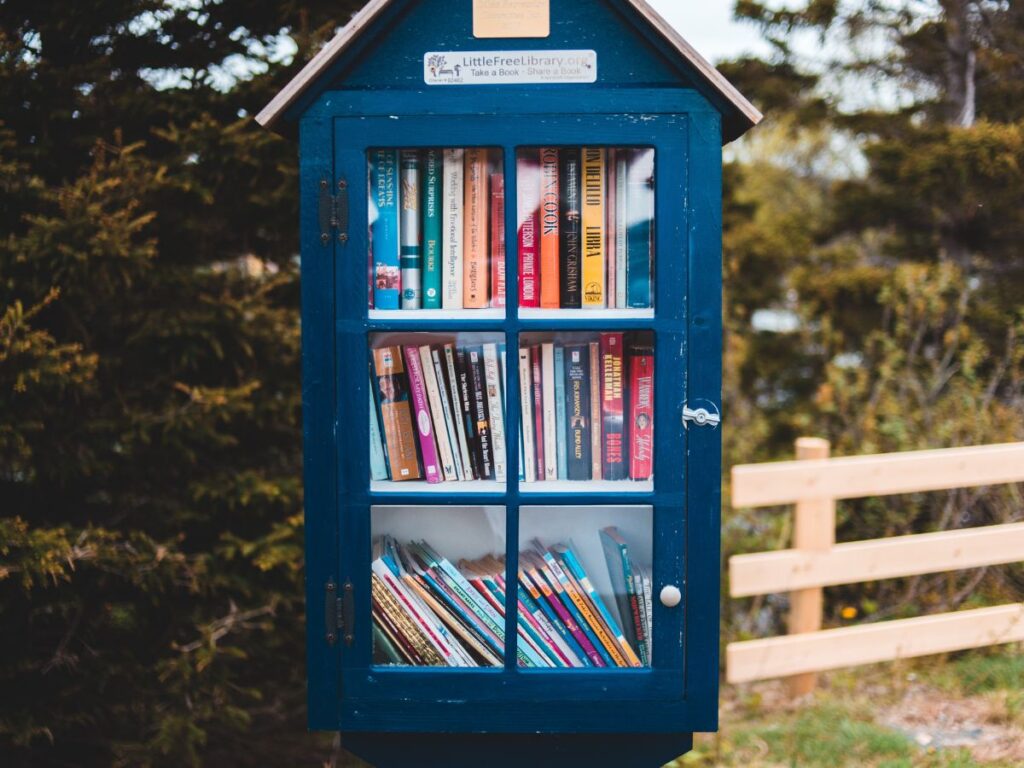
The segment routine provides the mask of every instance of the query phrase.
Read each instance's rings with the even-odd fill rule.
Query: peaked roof
[[[265,127],[273,127],[283,115],[347,49],[357,39],[371,27],[374,22],[393,0],[370,0],[331,41],[314,56],[305,66],[256,116],[256,122]],[[661,16],[644,0],[626,0],[669,45],[687,62],[706,83],[737,110],[746,129],[759,123],[763,116],[719,71],[702,56]]]

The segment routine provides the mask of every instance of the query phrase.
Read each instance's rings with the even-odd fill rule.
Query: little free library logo
[[[560,51],[495,51],[473,52],[429,52],[424,55],[424,80],[427,85],[531,84],[548,83],[594,83],[597,79],[597,53],[591,50],[564,50]]]

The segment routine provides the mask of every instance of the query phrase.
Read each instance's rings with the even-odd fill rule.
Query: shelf
[[[504,320],[506,316],[505,309],[423,310],[382,310],[370,309],[368,315],[369,321],[407,321],[411,322],[484,321]]]
[[[573,494],[652,494],[654,490],[653,480],[648,481],[542,481],[530,483],[520,483],[520,495]]]
[[[431,484],[424,481],[395,482],[389,481],[371,481],[370,488],[371,493],[386,495],[442,495],[449,494],[460,495],[503,494],[506,489],[506,483],[495,481],[448,482]]]
[[[653,308],[642,309],[549,309],[519,308],[519,319],[527,321],[574,321],[587,320],[602,321],[655,319],[655,312]]]

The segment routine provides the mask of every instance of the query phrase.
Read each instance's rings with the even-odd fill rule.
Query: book
[[[654,150],[648,149],[635,152],[629,170],[627,194],[627,219],[628,223],[627,240],[627,308],[648,308],[653,306],[652,285],[652,269],[655,211],[654,168]]]
[[[421,239],[421,170],[419,153],[415,150],[402,150],[400,169],[401,191],[400,199],[401,209],[399,234],[400,240],[400,259],[402,290],[401,309],[422,309],[422,280],[423,258]]]
[[[495,480],[504,482],[507,476],[506,472],[507,468],[503,406],[503,402],[501,394],[501,378],[497,345],[493,343],[483,344],[483,361],[485,376],[485,383],[489,416]]]
[[[403,362],[401,347],[394,346],[375,349],[373,353],[382,426],[386,441],[390,478],[394,481],[418,480],[422,477],[418,459],[416,433],[413,426],[413,414],[410,399],[410,386]]]
[[[582,289],[581,192],[581,154],[579,148],[568,148],[560,150],[559,174],[561,209],[560,232],[560,308],[580,308],[582,304]]]
[[[625,454],[624,388],[623,371],[624,358],[623,349],[624,334],[617,332],[601,333],[601,391],[602,413],[602,477],[606,480],[623,480],[628,478],[628,464]]]
[[[605,205],[606,171],[604,149],[597,147],[585,147],[582,154],[582,303],[584,308],[603,308],[605,304]]]
[[[647,625],[648,653],[653,665],[653,613],[652,580],[649,568],[641,568],[641,577],[643,592],[645,613]]]
[[[566,607],[565,607],[555,589],[543,574],[543,561],[536,562],[534,553],[524,551],[521,555],[521,562],[525,562],[529,565],[523,571],[525,577],[540,596],[539,605],[547,607],[547,614],[556,624],[564,629],[563,635],[570,639],[572,648],[584,666],[604,666],[604,662]]]
[[[400,196],[399,187],[398,150],[377,150],[372,153],[370,168],[370,211],[373,264],[374,308],[380,310],[397,310],[400,306],[401,278],[400,264],[399,213]]]
[[[465,173],[464,164],[464,149],[445,149],[443,155],[442,187],[443,189],[442,212],[442,307],[447,310],[463,310],[464,292],[463,282],[464,240],[464,222],[463,207],[465,203],[464,184]]]
[[[607,191],[605,209],[605,246],[606,250],[605,269],[605,279],[606,307],[611,308],[617,308],[616,297],[617,286],[616,281],[617,259],[616,215],[617,211],[617,167],[619,150],[610,147],[606,152],[606,187]]]
[[[553,343],[543,343],[541,347],[541,362],[543,413],[545,472],[544,479],[550,481],[557,480],[557,423],[555,397],[555,386],[554,347]]]
[[[629,384],[628,388],[630,417],[629,444],[629,475],[631,480],[644,481],[649,480],[653,474],[654,404],[654,351],[652,334],[639,332],[631,335],[627,355],[629,370]]]
[[[570,596],[554,571],[558,566],[540,543],[535,541],[533,545],[535,549],[534,555],[536,559],[535,566],[538,572],[546,581],[551,593],[551,602],[561,614],[567,626],[572,626],[577,634],[575,636],[594,666],[601,667],[615,666],[613,662],[579,610],[576,603]]]
[[[371,390],[369,394],[369,414],[370,430],[369,435],[371,480],[382,481],[388,479],[387,462],[383,445],[383,437],[381,432],[379,416],[373,394],[371,381]]]
[[[517,156],[517,196],[519,287],[519,306],[527,308],[540,307],[541,284],[540,265],[540,175],[539,152],[531,149],[522,149]]]
[[[425,477],[428,483],[434,484],[444,481],[444,476],[438,457],[425,379],[418,348],[412,345],[404,347],[404,351],[410,385],[411,401],[413,408],[414,421],[418,436]]]
[[[622,629],[626,640],[636,652],[644,666],[649,666],[645,641],[646,635],[646,619],[642,614],[635,587],[633,562],[630,557],[628,544],[616,527],[610,526],[600,530],[599,534],[612,587],[613,595],[619,611]]]
[[[561,205],[559,181],[559,150],[555,148],[541,148],[540,156],[540,307],[557,309],[561,306],[560,285],[560,231]]]
[[[565,350],[563,346],[557,344],[554,349],[554,383],[556,452],[557,460],[557,479],[562,480],[568,479],[567,468],[567,434],[566,379]]]
[[[506,307],[506,237],[505,214],[505,178],[503,172],[490,174],[490,224],[491,306],[498,308]]]
[[[482,471],[480,457],[480,446],[477,432],[476,403],[472,383],[472,374],[465,350],[455,347],[456,367],[459,385],[459,397],[462,407],[463,421],[470,461],[474,478],[480,480],[489,479]]]
[[[532,372],[531,351],[529,347],[520,347],[519,352],[520,415],[521,422],[520,427],[522,450],[521,465],[524,482],[531,483],[537,481],[536,466],[536,454],[534,444],[533,382]]]
[[[592,464],[591,475],[592,480],[603,480],[602,457],[603,433],[601,391],[601,369],[600,342],[589,342],[590,386],[591,408],[590,412],[591,460]]]
[[[536,476],[538,481],[543,481],[547,478],[545,458],[546,441],[544,411],[542,360],[541,345],[535,345],[530,348],[531,356],[531,370],[533,390],[534,437],[536,457]]]
[[[443,150],[429,149],[424,153],[423,172],[423,300],[422,305],[424,309],[442,309],[443,237],[443,163]]]
[[[462,459],[457,426],[456,412],[451,395],[450,384],[443,347],[439,345],[428,347],[430,360],[437,384],[441,410],[439,418],[435,413],[435,426],[437,418],[441,419],[452,456],[452,462],[455,473],[455,480],[462,481],[467,479]],[[432,411],[434,407],[432,402]]]
[[[565,369],[567,400],[567,479],[577,481],[591,480],[592,471],[590,424],[590,381],[589,344],[571,345],[565,349],[566,361]]]
[[[616,169],[615,182],[616,186],[615,203],[615,228],[616,268],[615,307],[622,309],[627,307],[627,300],[628,220],[627,199],[629,150],[621,149],[616,152]]]
[[[465,149],[464,253],[463,283],[464,287],[463,306],[468,309],[487,308],[489,301],[489,234],[490,212],[488,204],[488,171],[487,150],[478,148]]]
[[[458,373],[456,349],[452,343],[447,343],[443,346],[444,358],[444,369],[452,410],[452,416],[458,441],[459,454],[464,480],[472,480],[476,479],[471,457],[471,446],[466,429],[465,415],[467,411],[463,404],[461,393],[461,381]]]
[[[467,348],[467,361],[469,366],[472,385],[473,407],[478,455],[479,479],[491,481],[495,477],[493,435],[492,435],[482,348],[478,346]]]
[[[455,465],[455,459],[444,416],[444,408],[441,397],[441,390],[434,364],[430,345],[423,345],[418,348],[419,361],[427,396],[428,410],[432,425],[432,431],[440,463],[441,479],[445,481],[458,481],[458,475]]]

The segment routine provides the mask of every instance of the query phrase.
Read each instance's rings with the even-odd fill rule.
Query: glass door
[[[592,698],[678,700],[684,695],[685,604],[669,608],[657,598],[663,586],[685,587],[685,431],[679,418],[686,393],[686,118],[666,113],[642,122],[620,115],[351,118],[336,120],[336,173],[350,191],[350,236],[336,260],[337,428],[342,577],[354,586],[353,642],[341,649],[344,698],[367,706],[412,696],[515,702]]]

